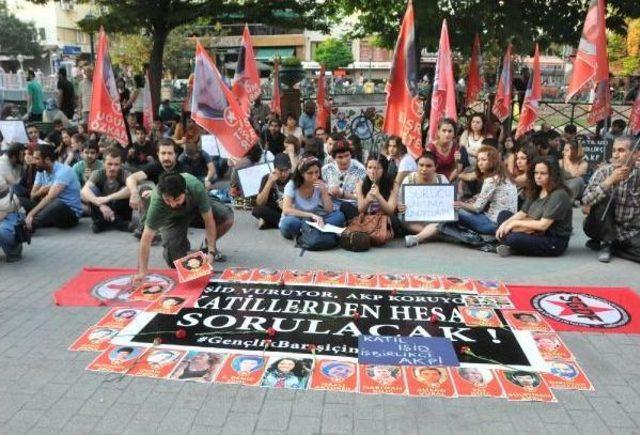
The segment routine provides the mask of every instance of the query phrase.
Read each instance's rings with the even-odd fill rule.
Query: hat
[[[283,153],[279,153],[274,157],[274,161],[273,163],[275,168],[283,170],[287,169],[291,169],[291,162],[289,156]]]

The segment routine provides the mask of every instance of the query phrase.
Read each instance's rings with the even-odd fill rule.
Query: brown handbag
[[[394,235],[391,223],[390,217],[382,213],[370,214],[360,213],[359,215],[350,221],[345,231],[348,232],[360,232],[368,234],[370,238],[372,246],[380,246],[385,244],[392,239]]]

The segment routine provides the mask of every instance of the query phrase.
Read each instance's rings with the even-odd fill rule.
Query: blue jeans
[[[283,216],[279,224],[279,228],[284,238],[293,239],[300,234],[303,222],[308,219],[294,216]],[[335,226],[342,227],[345,225],[345,216],[339,211],[334,211],[326,215],[322,216],[325,223],[331,224]]]
[[[19,244],[15,240],[15,226],[22,214],[15,212],[7,214],[0,222],[0,247],[7,256],[18,255]]]
[[[570,237],[568,236],[558,236],[551,234],[548,231],[542,234],[530,234],[519,232],[510,232],[505,238],[502,243],[511,247],[514,253],[527,256],[538,256],[547,257],[558,256],[564,253],[567,249]],[[507,211],[501,211],[498,217],[498,223],[501,224],[514,214]]]
[[[474,231],[480,234],[487,234],[494,235],[497,229],[497,224],[490,220],[485,213],[475,213],[461,209],[458,212],[458,224],[464,227]]]

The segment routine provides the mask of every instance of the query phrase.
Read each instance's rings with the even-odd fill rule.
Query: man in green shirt
[[[35,72],[30,69],[27,74],[27,104],[28,122],[42,122],[42,115],[44,111],[44,96],[42,86],[35,78]]]
[[[218,250],[216,246],[217,239],[223,236],[233,225],[233,212],[231,208],[213,198],[208,197],[203,185],[198,179],[187,173],[168,172],[161,175],[157,187],[151,195],[150,203],[146,217],[145,226],[140,241],[138,272],[133,279],[133,285],[140,284],[148,273],[148,262],[151,243],[156,233],[160,231],[164,250],[163,256],[169,266],[174,268],[174,261],[187,255],[190,248],[188,237],[188,228],[191,223],[201,217],[205,227],[209,263],[226,259]]]

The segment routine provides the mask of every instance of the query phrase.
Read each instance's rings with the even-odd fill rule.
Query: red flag
[[[430,142],[434,142],[437,138],[437,128],[439,121],[443,118],[450,118],[457,121],[455,80],[453,74],[452,57],[446,20],[443,20],[439,45],[438,54],[434,75],[428,138]]]
[[[577,93],[591,86],[595,86],[595,97],[587,121],[593,124],[611,115],[611,98],[608,81],[609,77],[604,0],[592,0],[588,9],[582,34],[574,63],[566,99],[567,102]]]
[[[640,132],[640,89],[638,89],[637,95],[630,115],[629,120],[628,127],[631,134],[636,135]]]
[[[316,123],[316,127],[321,127],[326,129],[327,123],[330,119],[330,104],[326,96],[326,90],[325,67],[321,65],[319,73],[317,91],[317,106]]]
[[[191,105],[191,118],[209,133],[217,137],[231,156],[237,158],[243,157],[259,139],[249,122],[247,114],[242,109],[230,90],[228,89],[214,63],[198,40],[196,50],[194,80]]]
[[[537,43],[536,43],[533,61],[533,74],[530,76],[517,129],[515,137],[517,139],[519,138],[527,132],[533,129],[536,118],[537,119],[539,107],[539,102],[541,98],[541,74],[539,58],[539,48]]]
[[[483,86],[482,65],[482,61],[479,35],[477,33],[475,36],[469,68],[468,80],[466,94],[466,104],[468,106],[477,99],[478,95],[481,91]]]
[[[261,92],[260,76],[258,70],[251,41],[251,37],[248,26],[245,25],[242,38],[232,89],[233,94],[237,99],[241,107],[245,113],[249,113],[252,103],[260,96]]]
[[[383,131],[389,135],[399,135],[410,153],[415,157],[422,153],[421,134],[421,123],[423,110],[422,103],[418,97],[416,79],[416,66],[414,14],[412,2],[410,0],[403,20],[394,52],[394,57],[386,89],[387,97],[386,101],[387,105],[384,118]]]
[[[270,108],[271,112],[276,113],[280,117],[282,116],[281,111],[280,91],[279,78],[279,65],[277,61],[274,64],[274,70],[273,74],[274,76],[272,96],[270,104]]]
[[[108,48],[108,39],[103,29],[101,27],[99,36],[97,58],[93,76],[91,107],[88,122],[88,127],[90,131],[100,133],[124,145],[129,142],[126,129],[114,76],[112,69]]]
[[[502,123],[511,113],[512,91],[511,53],[511,44],[509,44],[503,60],[502,69],[497,89],[497,92],[492,111]]]
[[[145,85],[143,89],[143,126],[148,135],[151,131],[153,126],[153,109],[152,98],[150,88],[150,82],[148,72],[145,75]]]

